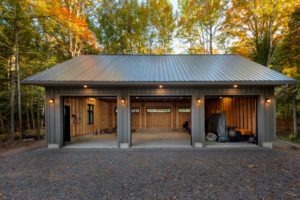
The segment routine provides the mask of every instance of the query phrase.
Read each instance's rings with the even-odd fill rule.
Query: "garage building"
[[[259,64],[237,55],[83,55],[69,60],[23,80],[23,84],[36,85],[45,87],[46,95],[46,131],[48,146],[59,148],[75,145],[75,147],[97,147],[119,148],[138,147],[198,147],[203,147],[218,144],[253,144],[259,146],[271,147],[276,132],[274,86],[296,84],[295,80]]]

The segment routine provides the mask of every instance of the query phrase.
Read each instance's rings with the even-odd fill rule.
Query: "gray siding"
[[[204,126],[205,122],[204,115],[204,99],[206,95],[254,95],[258,97],[258,102],[257,106],[258,112],[258,123],[257,123],[259,142],[260,146],[264,142],[271,142],[274,138],[276,129],[275,128],[275,108],[274,87],[247,87],[231,88],[223,86],[224,87],[177,87],[160,89],[156,88],[143,87],[135,88],[131,87],[127,88],[88,88],[86,89],[77,87],[46,87],[46,131],[48,144],[56,144],[62,147],[63,143],[63,121],[62,96],[117,96],[118,98],[117,102],[118,112],[117,118],[118,124],[118,140],[119,144],[131,144],[130,124],[130,96],[151,96],[155,95],[159,96],[184,95],[192,97],[192,144],[194,145],[200,143],[204,144],[205,138]],[[48,101],[51,98],[55,98],[54,104],[49,104]],[[265,98],[271,98],[271,103],[265,103]],[[197,98],[201,98],[201,103],[197,103]],[[125,104],[121,103],[121,99],[125,99]]]

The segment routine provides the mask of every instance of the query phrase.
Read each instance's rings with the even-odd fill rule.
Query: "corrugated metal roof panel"
[[[275,71],[240,56],[236,55],[86,55],[76,57],[30,77],[26,78],[22,83],[29,84],[43,85],[66,82],[67,83],[91,82],[97,84],[107,84],[112,83],[116,84],[145,83],[154,83],[158,82],[173,83],[183,83],[188,82],[202,84],[200,83],[210,84],[223,83],[228,82],[232,83],[236,82],[241,84],[245,83],[259,84],[263,83],[271,85],[290,83],[295,83],[295,80]]]

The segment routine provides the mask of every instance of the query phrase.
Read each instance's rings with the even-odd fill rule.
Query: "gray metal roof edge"
[[[234,84],[247,86],[276,86],[290,84],[288,85],[293,85],[298,84],[296,80],[273,81],[217,81],[179,81],[173,82],[151,81],[29,81],[23,80],[21,83],[25,85],[51,86],[61,86],[61,84],[64,84],[64,86],[75,86],[92,85],[99,86],[103,85],[104,86],[130,86],[128,85],[136,86],[140,85],[141,86],[166,85],[165,86],[169,85],[194,86],[200,85],[198,86],[211,86],[230,85],[234,85]]]

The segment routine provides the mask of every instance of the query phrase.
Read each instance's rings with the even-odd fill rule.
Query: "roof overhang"
[[[94,86],[111,86],[115,87],[134,86],[155,86],[159,85],[170,86],[220,86],[233,85],[238,84],[236,85],[251,86],[272,86],[289,85],[293,85],[297,84],[297,80],[283,81],[214,81],[216,82],[208,81],[192,81],[170,82],[165,82],[155,81],[151,82],[147,81],[148,82],[138,81],[117,81],[113,82],[111,81],[103,82],[105,81],[98,82],[100,81],[29,81],[26,80],[22,81],[23,86],[24,85],[33,85],[45,87],[50,86],[81,86],[85,85]]]

